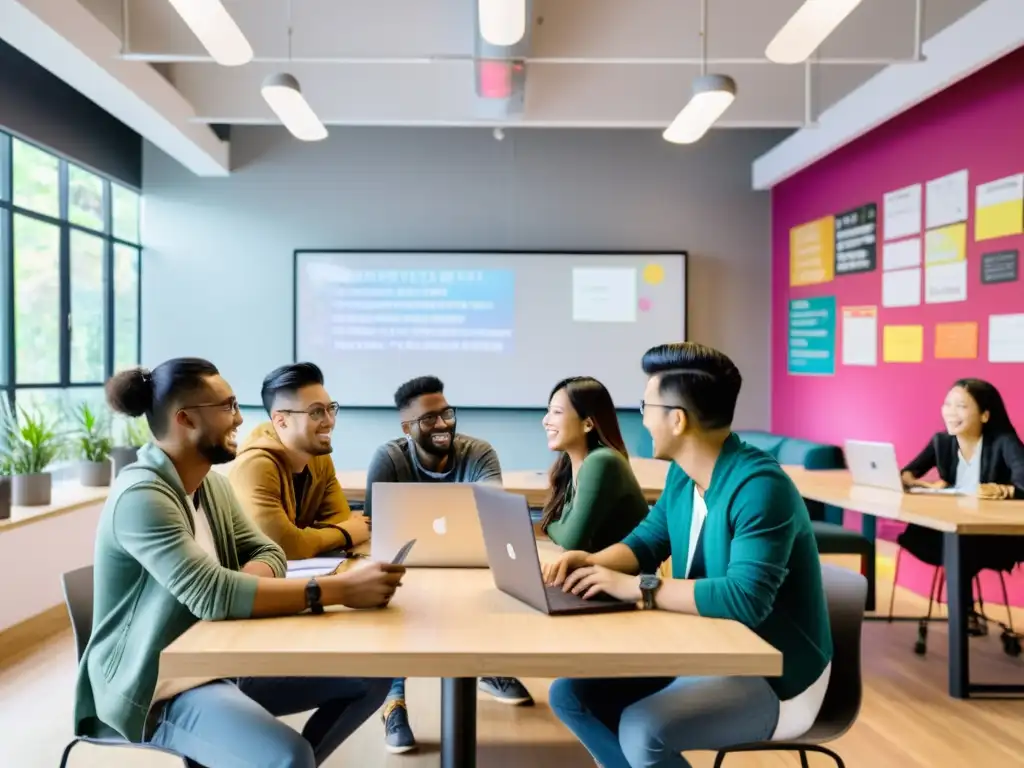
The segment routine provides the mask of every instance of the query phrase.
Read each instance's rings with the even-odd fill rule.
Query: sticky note
[[[923,358],[923,325],[886,325],[883,330],[883,361],[889,363],[921,363]]]
[[[644,281],[649,284],[654,285],[660,284],[664,278],[664,268],[659,264],[652,263],[645,266],[642,273]]]
[[[935,335],[935,359],[975,359],[978,355],[978,322],[951,322],[937,324]]]

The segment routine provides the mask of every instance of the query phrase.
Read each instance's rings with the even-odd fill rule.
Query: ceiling
[[[121,58],[151,63],[191,107],[190,121],[217,124],[274,124],[278,121],[260,95],[260,85],[267,75],[285,70],[296,76],[309,103],[326,125],[517,125],[541,127],[664,128],[688,100],[691,79],[700,73],[700,0],[530,0],[532,22],[522,43],[510,49],[490,49],[476,34],[475,0],[223,0],[254,49],[255,61],[232,69],[215,64],[166,0],[79,0],[81,5],[121,40]],[[708,71],[731,75],[737,83],[738,97],[719,127],[800,127],[893,62],[912,61],[915,52],[916,0],[865,0],[824,44],[811,67],[774,65],[763,58],[766,45],[803,0],[708,0]],[[494,99],[481,96],[482,58],[511,57],[522,63],[510,92]],[[982,0],[927,0],[921,39],[926,40],[980,4]],[[500,87],[506,64],[490,65]],[[293,32],[289,57],[289,7]]]

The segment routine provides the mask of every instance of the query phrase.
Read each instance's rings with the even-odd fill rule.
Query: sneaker
[[[534,703],[531,695],[522,683],[515,678],[497,677],[486,677],[478,679],[478,688],[502,703],[512,705],[525,705]]]
[[[394,754],[399,754],[411,751],[415,748],[416,744],[414,735],[409,724],[407,709],[404,700],[394,699],[387,702],[382,716],[385,732],[385,745],[388,752]]]

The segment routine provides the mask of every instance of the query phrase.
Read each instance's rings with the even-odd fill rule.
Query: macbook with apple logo
[[[475,497],[487,555],[495,585],[501,591],[539,611],[552,615],[567,615],[632,610],[636,608],[636,603],[622,601],[603,594],[586,599],[544,583],[532,522],[525,496],[486,486],[474,486],[472,490]]]
[[[446,483],[375,483],[371,486],[373,518],[370,548],[372,559],[387,563],[397,550],[410,540],[416,539],[416,547],[409,552],[404,563],[406,567],[486,568],[488,563],[473,492],[468,484]]]

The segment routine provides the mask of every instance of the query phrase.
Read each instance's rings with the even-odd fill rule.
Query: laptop
[[[487,568],[488,562],[473,492],[468,484],[444,483],[373,483],[372,488],[372,513],[371,558],[380,562],[389,562],[396,552],[410,540],[416,540],[416,546],[408,554],[404,563],[405,567]]]
[[[573,615],[635,610],[636,604],[601,594],[586,600],[579,596],[563,591],[562,587],[547,586],[544,582],[533,526],[525,496],[507,492],[497,488],[474,486],[473,490],[493,579],[498,589],[539,611],[551,615]]]
[[[900,492],[904,492],[943,495],[959,495],[960,491],[954,488],[943,488],[937,489],[914,487],[908,489],[904,487],[894,445],[886,442],[846,440],[844,451],[847,465],[854,485],[878,488]]]

